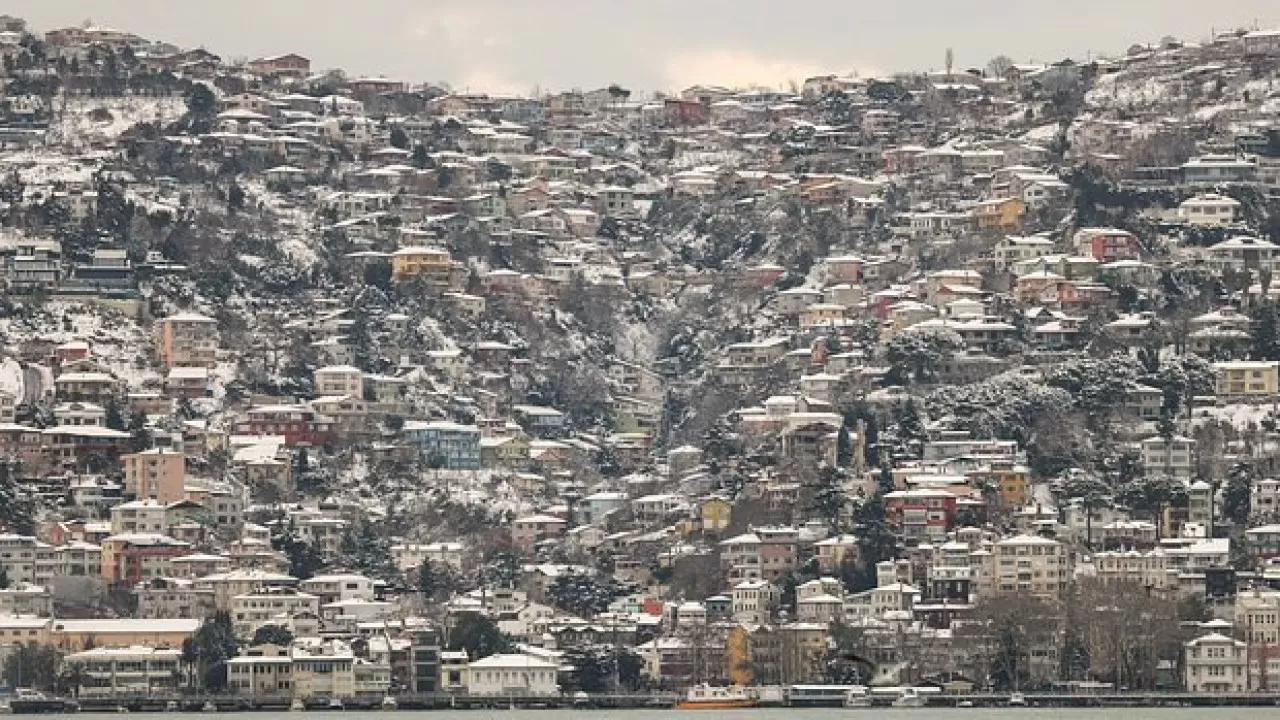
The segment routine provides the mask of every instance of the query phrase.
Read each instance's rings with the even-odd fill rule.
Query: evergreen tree
[[[494,620],[484,615],[469,613],[460,616],[447,634],[447,649],[455,651],[465,651],[472,661],[496,654],[507,652],[513,647],[512,639],[500,630]]]
[[[246,206],[246,193],[237,181],[233,180],[228,187],[227,196],[227,207],[228,213],[233,215],[243,211]]]
[[[119,431],[124,431],[127,427],[121,409],[119,399],[113,395],[105,404],[105,413],[104,422],[107,428]]]
[[[277,624],[268,624],[258,627],[255,631],[250,644],[255,646],[259,645],[270,644],[288,648],[292,643],[294,638],[293,634],[287,627]]]
[[[230,614],[224,611],[220,611],[204,621],[189,641],[190,648],[184,643],[183,654],[193,656],[198,670],[197,675],[206,691],[221,692],[227,687],[227,661],[237,653],[238,646],[231,620]]]
[[[844,486],[844,473],[835,467],[823,466],[809,489],[810,500],[809,510],[825,521],[833,534],[838,534],[841,529],[841,523],[848,505],[848,498]]]
[[[210,131],[217,113],[217,99],[208,86],[203,83],[197,82],[192,85],[186,96],[187,113],[184,119],[185,124],[191,134],[203,134]]]
[[[151,448],[153,444],[153,435],[148,426],[147,416],[140,410],[135,410],[130,416],[126,429],[130,434],[130,452],[141,452]]]
[[[1255,466],[1247,462],[1237,462],[1229,469],[1222,497],[1222,510],[1224,518],[1239,527],[1246,527],[1251,513],[1251,498],[1254,485],[1258,479],[1258,473]]]
[[[440,579],[436,572],[430,559],[425,557],[417,570],[417,590],[424,600],[429,600],[434,599],[440,588]]]
[[[291,522],[282,532],[272,538],[272,548],[284,553],[289,563],[289,574],[301,580],[309,579],[324,565],[323,560],[318,551],[308,543],[299,537],[295,527]]]
[[[1253,308],[1250,314],[1250,324],[1251,358],[1255,360],[1275,360],[1280,359],[1280,329],[1277,314],[1276,303],[1265,301]]]
[[[409,149],[410,140],[407,134],[401,126],[396,125],[391,128],[389,136],[389,143],[392,147],[400,149]]]
[[[854,448],[851,436],[847,425],[842,425],[839,430],[837,436],[837,463],[840,468],[848,468],[853,464]]]

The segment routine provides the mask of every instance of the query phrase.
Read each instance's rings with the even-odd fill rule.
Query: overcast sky
[[[1280,0],[910,0],[805,0],[275,0],[4,0],[0,11],[25,17],[38,30],[91,21],[186,46],[204,46],[228,59],[293,51],[310,57],[315,71],[341,67],[356,75],[384,75],[412,82],[447,82],[456,89],[510,92],[596,87],[615,82],[638,91],[673,90],[695,83],[778,85],[822,72],[871,74],[942,67],[946,48],[953,47],[956,67],[983,66],[993,55],[1005,53],[1020,63],[1120,52],[1135,42],[1153,42],[1168,34],[1188,39],[1206,38],[1214,28],[1280,26]]]

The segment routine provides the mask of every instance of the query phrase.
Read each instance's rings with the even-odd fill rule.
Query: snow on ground
[[[49,131],[50,141],[74,147],[82,147],[92,142],[117,138],[132,127],[140,123],[158,121],[166,124],[176,121],[186,110],[184,98],[178,97],[152,97],[129,96],[118,98],[86,98],[69,100],[63,113],[58,114]],[[96,120],[91,116],[98,110],[103,110],[110,115],[110,119]]]
[[[1022,139],[1030,141],[1051,141],[1056,138],[1059,132],[1059,127],[1056,123],[1039,126],[1031,129],[1022,135]]]
[[[48,185],[57,182],[72,184],[91,184],[94,172],[101,166],[96,160],[70,158],[64,155],[39,151],[23,151],[4,154],[0,159],[0,171],[7,175],[15,170],[24,183],[31,186]]]
[[[264,205],[275,218],[281,229],[287,236],[280,241],[279,246],[282,252],[299,268],[305,269],[315,266],[320,260],[316,241],[311,229],[311,217],[308,211],[294,204],[284,197],[267,189],[265,183],[255,180],[243,179],[239,181],[241,186],[252,203]]]
[[[1231,404],[1222,406],[1195,408],[1193,412],[1193,424],[1201,425],[1210,420],[1225,421],[1238,430],[1248,430],[1250,426],[1257,427],[1272,411],[1274,406],[1270,404],[1253,405],[1249,404]]]
[[[5,358],[0,364],[0,391],[8,394],[17,399],[23,398],[24,388],[24,375],[23,370],[19,363],[13,358]]]
[[[124,381],[130,389],[159,386],[161,378],[151,362],[152,340],[135,321],[116,311],[83,304],[60,301],[51,301],[44,304],[35,317],[15,317],[0,319],[0,335],[15,344],[38,339],[59,344],[76,340],[87,341],[90,346],[90,357]]]
[[[1092,106],[1106,106],[1153,103],[1170,100],[1170,85],[1163,76],[1140,76],[1122,72],[1111,75],[1105,75],[1098,79],[1094,86],[1086,96],[1086,102]]]

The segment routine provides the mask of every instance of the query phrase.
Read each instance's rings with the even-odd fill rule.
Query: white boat
[[[890,705],[896,708],[922,708],[926,706],[926,700],[924,696],[920,694],[916,688],[910,687],[904,687]]]
[[[847,692],[844,701],[844,707],[849,708],[870,708],[874,705],[872,696],[865,687],[854,687]]]
[[[684,710],[695,709],[722,710],[729,709],[752,708],[757,706],[758,701],[752,692],[747,688],[737,686],[727,687],[721,687],[702,684],[688,689],[685,700],[677,704],[675,708]]]
[[[180,705],[177,701],[171,700],[166,703],[165,710],[167,712],[176,712],[180,710]]]
[[[302,698],[294,698],[291,702],[290,707],[290,711],[305,711],[306,707],[305,703]]]
[[[342,700],[339,698],[331,698],[328,703],[328,710],[343,710],[344,706]]]
[[[380,706],[382,710],[394,710],[398,709],[398,702],[393,696],[387,695],[381,700]]]
[[[976,706],[972,700],[963,700],[957,703],[957,708],[972,708]]]
[[[202,712],[210,713],[214,712],[218,712],[217,706],[214,702],[210,701],[206,701],[202,707]]]
[[[1010,695],[1008,702],[1009,707],[1024,707],[1029,706],[1026,697],[1021,693],[1015,692]]]

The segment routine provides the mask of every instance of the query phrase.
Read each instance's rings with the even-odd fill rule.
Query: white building
[[[559,687],[557,682],[558,666],[554,663],[521,654],[497,654],[470,663],[468,667],[467,692],[472,695],[559,695]]]
[[[1217,633],[1211,633],[1185,643],[1185,655],[1184,684],[1187,691],[1193,693],[1239,693],[1248,691],[1246,643]]]
[[[132,647],[99,647],[67,655],[64,662],[79,669],[81,673],[80,697],[95,698],[126,696],[173,695],[182,684],[181,650],[177,648]]]
[[[1241,203],[1235,199],[1214,193],[1207,193],[1197,195],[1182,202],[1177,209],[1177,216],[1179,220],[1188,224],[1198,226],[1207,226],[1230,225],[1240,221],[1240,215]]]

